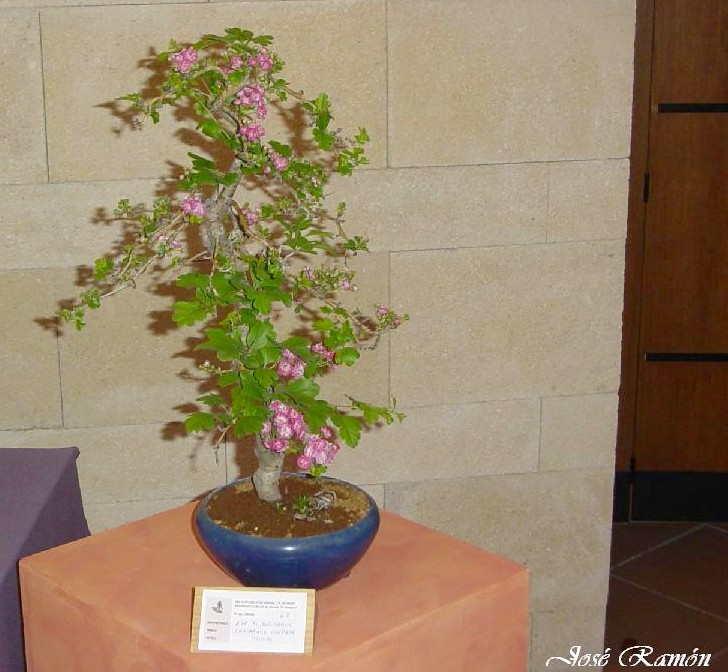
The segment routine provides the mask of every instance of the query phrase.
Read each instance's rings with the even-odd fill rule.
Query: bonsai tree
[[[298,468],[316,477],[324,473],[339,451],[339,441],[355,447],[364,427],[403,419],[392,407],[375,406],[348,396],[342,406],[323,399],[316,378],[339,367],[355,365],[363,349],[375,347],[383,334],[408,319],[384,305],[375,305],[370,314],[344,306],[339,293],[357,290],[349,259],[368,250],[365,238],[347,235],[344,228],[345,204],[326,205],[331,175],[347,176],[366,162],[364,147],[369,138],[362,128],[351,138],[330,127],[333,117],[327,94],[309,100],[279,76],[284,63],[271,48],[272,37],[232,27],[222,35],[206,35],[190,47],[171,42],[169,50],[157,55],[164,82],[150,95],[136,93],[124,96],[138,126],[148,119],[156,124],[164,107],[176,108],[194,115],[197,132],[217,145],[213,159],[190,152],[191,164],[177,184],[175,194],[156,197],[151,207],[122,200],[113,214],[133,231],[133,240],[119,252],[95,260],[94,285],[59,314],[81,330],[87,314],[119,291],[135,286],[141,275],[154,270],[187,295],[172,306],[176,325],[199,325],[205,340],[197,347],[210,355],[200,367],[215,381],[215,391],[200,396],[198,409],[185,419],[187,432],[212,431],[216,447],[228,437],[255,436],[254,450],[259,463],[252,480],[259,498],[270,503],[281,499],[279,480],[285,454],[295,454]],[[266,126],[274,109],[287,119],[287,138],[269,138]],[[289,310],[297,320],[295,329],[279,335],[271,311]],[[304,118],[304,128],[295,128],[289,120]]]

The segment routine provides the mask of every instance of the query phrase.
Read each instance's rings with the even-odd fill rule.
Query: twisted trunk
[[[255,435],[255,454],[258,460],[259,465],[252,477],[253,484],[260,499],[267,502],[275,502],[280,501],[282,497],[280,492],[279,485],[280,476],[283,464],[285,453],[278,453],[271,451],[264,447],[259,435]]]

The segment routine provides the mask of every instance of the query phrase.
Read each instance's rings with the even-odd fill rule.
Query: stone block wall
[[[362,268],[361,285],[412,317],[361,369],[348,370],[331,391],[351,390],[376,402],[395,396],[408,418],[402,426],[368,434],[356,450],[342,454],[333,474],[365,484],[386,508],[523,562],[532,575],[532,670],[577,643],[592,651],[601,647],[606,596],[619,369],[635,0],[263,0],[244,2],[183,2],[91,0],[3,0],[0,4],[0,83],[4,95],[0,111],[0,307],[0,445],[7,447],[78,445],[85,510],[95,531],[177,505],[239,473],[234,447],[218,455],[179,432],[177,405],[198,395],[194,372],[183,356],[191,330],[166,333],[168,298],[138,291],[119,296],[80,333],[55,334],[42,326],[59,301],[77,293],[77,265],[90,263],[120,237],[98,219],[121,198],[148,199],[173,162],[184,163],[186,152],[168,121],[139,133],[125,130],[104,104],[144,82],[138,61],[173,37],[183,41],[236,24],[274,35],[290,79],[311,93],[330,92],[342,128],[366,127],[372,137],[369,168],[335,186],[350,207],[349,229],[371,237],[373,252]]]

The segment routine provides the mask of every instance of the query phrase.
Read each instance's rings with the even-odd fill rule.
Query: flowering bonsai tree
[[[362,349],[375,347],[383,333],[398,327],[408,317],[376,304],[371,314],[343,306],[338,293],[356,291],[355,276],[348,263],[351,257],[367,250],[367,241],[359,236],[348,237],[344,229],[345,203],[327,208],[327,186],[333,174],[347,175],[367,161],[363,148],[369,137],[363,128],[351,138],[330,127],[333,116],[326,93],[309,100],[280,77],[283,62],[271,49],[272,37],[232,27],[222,35],[207,35],[186,48],[174,43],[158,57],[165,79],[153,96],[135,93],[119,99],[131,105],[137,126],[149,118],[156,124],[164,107],[193,111],[199,133],[218,144],[223,161],[189,153],[191,164],[177,184],[176,197],[159,196],[150,208],[121,200],[114,215],[133,229],[135,238],[118,253],[95,260],[94,285],[59,314],[81,330],[89,309],[96,309],[111,295],[133,286],[146,271],[160,272],[188,296],[172,305],[176,325],[201,325],[205,340],[197,348],[211,353],[201,368],[216,380],[216,390],[198,398],[199,408],[185,419],[186,431],[213,431],[217,446],[228,436],[254,435],[258,467],[252,479],[260,500],[280,501],[279,479],[285,454],[295,454],[298,468],[318,477],[336,457],[340,441],[355,447],[363,427],[403,419],[393,407],[378,407],[348,396],[343,407],[321,398],[316,378],[338,367],[355,365]],[[303,111],[307,129],[288,128],[288,138],[270,139],[266,127],[274,109],[286,116],[292,105]],[[277,333],[273,312],[288,309],[298,318],[297,330],[285,335]],[[202,239],[196,250],[189,241]]]

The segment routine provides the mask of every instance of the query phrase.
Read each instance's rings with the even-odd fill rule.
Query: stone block
[[[44,319],[51,317],[57,308],[58,293],[56,281],[59,275],[52,270],[0,271],[0,279],[3,289],[0,305],[3,317],[0,323],[0,378],[3,382],[3,402],[0,406],[0,429],[17,429],[60,426],[62,422],[61,391],[58,360],[58,349],[55,329],[44,329]]]
[[[580,240],[593,240],[624,239],[626,235],[629,176],[629,163],[627,159],[621,160],[562,162],[549,165],[548,241],[553,242]]]
[[[542,408],[540,468],[544,470],[557,469],[575,469],[595,467],[613,467],[615,458],[618,398],[616,394],[556,397],[542,399]]]
[[[35,182],[45,182],[48,178],[44,108],[43,75],[38,12],[26,9],[0,8],[0,62],[4,63],[0,71],[0,89],[3,93],[3,104],[0,108],[0,144],[0,183],[9,184]]]
[[[348,205],[346,226],[348,233],[369,236],[371,250],[412,250],[517,244],[545,242],[548,167],[540,164],[372,170],[361,171],[348,178],[341,178],[335,184],[336,192]]]
[[[592,608],[605,603],[607,598],[613,471],[605,469],[594,469],[493,476],[390,484],[385,485],[386,509],[527,565],[531,574],[531,611],[564,611]]]
[[[393,253],[391,277],[392,307],[409,313],[412,321],[391,337],[391,392],[405,406],[470,402],[497,399],[613,392],[618,388],[623,280],[623,244],[615,241],[551,245],[535,245]]]
[[[530,472],[537,470],[539,433],[539,400],[526,400],[404,408],[406,416],[404,422],[375,428],[363,434],[362,442],[354,449],[343,448],[331,469],[332,475],[358,482],[372,481],[385,483],[460,478],[493,474]]]
[[[629,152],[635,12],[632,0],[563,0],[545,3],[541,0],[489,0],[485,1],[393,0],[389,4],[389,29],[390,167],[449,165],[627,157]]]

